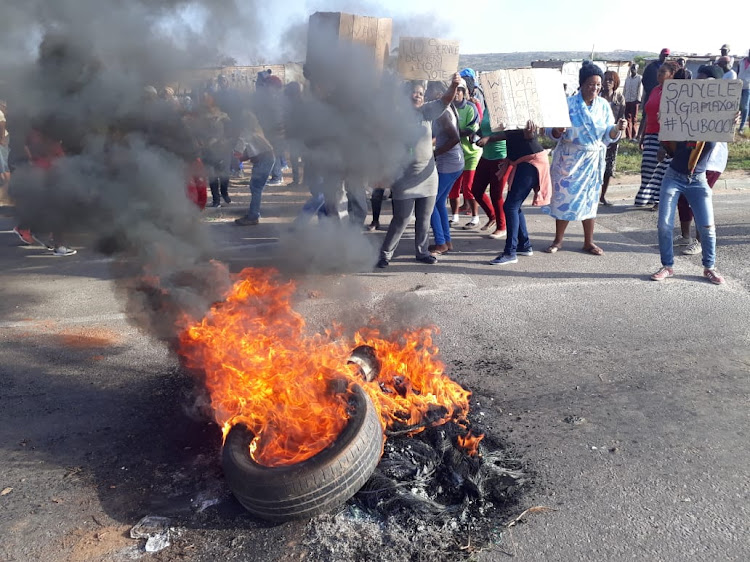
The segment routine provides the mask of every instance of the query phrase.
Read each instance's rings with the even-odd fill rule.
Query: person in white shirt
[[[623,89],[623,93],[625,101],[625,112],[624,116],[627,122],[626,135],[627,139],[634,139],[637,135],[637,125],[636,127],[638,106],[641,102],[643,94],[642,78],[637,72],[637,64],[632,63],[630,67],[629,74],[625,81]]]
[[[740,105],[740,125],[738,131],[741,135],[743,132],[748,119],[748,114],[750,110],[750,49],[748,55],[739,61],[739,69],[737,77],[743,80],[743,82]]]
[[[722,56],[717,60],[717,64],[724,72],[723,79],[728,80],[732,80],[737,79],[737,73],[731,68],[731,64],[730,57],[726,56]]]

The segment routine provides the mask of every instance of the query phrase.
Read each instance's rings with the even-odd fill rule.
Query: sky
[[[717,54],[722,44],[729,43],[734,55],[747,55],[750,39],[745,26],[736,23],[745,20],[750,11],[746,3],[739,0],[726,0],[721,3],[723,18],[716,12],[714,25],[699,27],[699,23],[712,8],[704,9],[700,16],[685,3],[678,8],[674,3],[637,0],[614,2],[585,2],[552,0],[523,1],[489,0],[473,0],[469,2],[438,0],[382,0],[378,1],[354,0],[281,0],[262,3],[258,13],[268,33],[267,44],[270,51],[285,52],[284,46],[276,41],[290,25],[303,22],[315,11],[340,11],[357,14],[391,18],[410,34],[461,40],[461,52],[468,54],[479,53],[537,51],[591,51],[636,50],[655,52],[667,46],[673,51],[690,54]],[[650,14],[651,24],[644,23],[644,14]]]

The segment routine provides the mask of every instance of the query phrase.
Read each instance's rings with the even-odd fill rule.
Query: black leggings
[[[385,190],[384,188],[377,188],[373,190],[371,198],[372,210],[372,221],[378,223],[379,223],[379,220],[382,207],[382,203],[384,198]]]

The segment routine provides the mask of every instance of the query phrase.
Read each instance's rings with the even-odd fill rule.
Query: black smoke
[[[282,29],[268,29],[261,3],[232,0],[129,0],[11,0],[4,3],[0,25],[0,97],[8,100],[8,126],[11,136],[11,159],[16,165],[10,187],[20,223],[60,235],[81,232],[92,237],[92,248],[117,256],[117,275],[133,319],[163,339],[174,337],[174,324],[186,313],[198,317],[221,296],[231,281],[226,267],[210,261],[213,244],[196,207],[184,196],[189,163],[196,155],[195,147],[171,107],[144,97],[144,86],[167,84],[184,70],[215,64],[225,55],[268,57],[268,33],[284,34]],[[401,81],[387,70],[381,74],[358,48],[331,49],[324,69],[323,94],[307,96],[297,133],[307,145],[307,156],[331,176],[343,170],[361,183],[388,182],[398,176],[406,160],[414,125]],[[315,241],[318,260],[346,260],[352,269],[362,269],[372,258],[374,249],[355,233],[323,232]],[[24,161],[23,140],[32,128],[61,143],[66,153],[46,174]],[[232,51],[241,43],[243,53]]]

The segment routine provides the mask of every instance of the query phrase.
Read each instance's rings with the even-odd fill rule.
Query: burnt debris
[[[356,560],[375,561],[398,560],[464,560],[477,551],[501,542],[504,524],[529,480],[522,464],[500,440],[486,433],[479,447],[479,454],[471,457],[457,445],[458,438],[466,433],[466,429],[453,423],[431,428],[411,437],[405,435],[389,437],[385,445],[383,456],[374,474],[361,490],[337,513],[316,518],[308,526],[306,545],[313,560]]]

